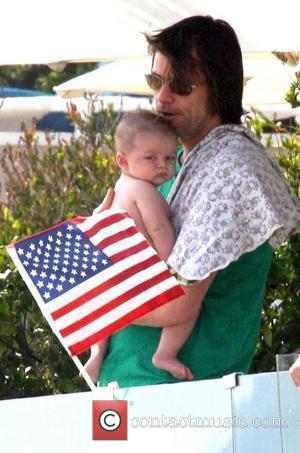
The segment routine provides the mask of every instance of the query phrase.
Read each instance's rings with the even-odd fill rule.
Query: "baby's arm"
[[[135,198],[136,204],[146,230],[152,241],[154,247],[162,259],[166,261],[170,254],[175,242],[175,234],[173,229],[169,220],[169,208],[166,202],[154,186],[149,183],[143,183],[139,191],[136,191]]]

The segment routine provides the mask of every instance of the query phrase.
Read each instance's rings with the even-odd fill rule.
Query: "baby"
[[[166,261],[175,243],[175,235],[170,222],[170,211],[168,205],[155,187],[172,178],[175,172],[177,153],[177,141],[175,132],[168,122],[153,112],[144,109],[124,114],[116,129],[116,161],[121,171],[121,175],[115,186],[115,194],[113,203],[111,207],[118,207],[125,210],[133,219],[138,229],[156,250],[162,259]],[[152,359],[154,366],[166,370],[179,379],[193,379],[193,375],[189,368],[177,359],[177,355],[193,328],[195,322],[188,322],[180,325],[163,328],[159,346]],[[94,383],[98,380],[102,362],[105,356],[109,340],[105,340],[91,347],[91,355],[85,367]]]

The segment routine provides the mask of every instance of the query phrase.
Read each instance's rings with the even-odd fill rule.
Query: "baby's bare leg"
[[[91,352],[89,360],[88,360],[84,366],[85,369],[91,378],[94,383],[97,383],[100,374],[101,368],[102,363],[107,352],[109,339],[105,339],[91,347]]]
[[[195,324],[195,320],[192,320],[177,326],[165,327],[162,332],[159,345],[152,359],[153,364],[158,368],[166,370],[178,379],[187,379],[192,380],[194,377],[190,369],[177,359],[177,354],[182,347],[190,334]]]

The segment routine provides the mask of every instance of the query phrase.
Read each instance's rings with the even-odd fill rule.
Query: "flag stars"
[[[18,254],[21,256],[24,255],[24,250],[22,248],[18,248],[20,249],[16,249],[18,250]]]
[[[49,292],[45,292],[44,295],[44,297],[47,301],[50,297],[50,293]]]
[[[48,237],[48,241],[51,242],[53,242],[54,239],[53,238],[50,234]]]
[[[59,285],[57,285],[56,289],[58,289],[56,290],[60,292],[63,291],[63,287],[60,283]]]
[[[77,272],[78,273],[76,269],[72,269],[71,273],[75,276],[76,274],[77,276]]]
[[[72,229],[73,231],[73,226],[69,224],[67,227],[67,229],[71,231]]]
[[[43,240],[39,240],[39,245],[42,247],[44,245],[44,241]]]
[[[47,285],[47,287],[49,290],[53,289],[54,286],[53,283],[49,282]]]
[[[51,280],[53,281],[57,279],[57,278],[55,274],[51,274],[50,277]]]
[[[91,268],[94,272],[95,271],[97,270],[97,267],[94,265],[92,265]]]
[[[35,249],[35,244],[31,243],[29,247],[30,249],[30,250],[34,251]]]
[[[28,251],[25,256],[26,256],[27,259],[31,259],[32,257],[32,253]]]
[[[34,269],[30,272],[30,276],[31,274],[34,278],[37,274],[37,271]]]
[[[63,235],[61,231],[58,231],[57,234],[58,237],[62,237]]]
[[[58,271],[58,267],[59,266],[55,265],[52,267],[53,271]]]
[[[26,266],[30,265],[28,264],[30,263],[26,260],[22,263]]]
[[[87,275],[85,271],[82,271],[80,274],[82,278],[83,276],[83,278],[87,276],[85,275]]]
[[[47,277],[47,274],[43,271],[42,273],[41,271],[40,277],[43,278],[43,279]]]
[[[59,276],[59,280],[62,282],[65,282],[66,280],[66,278],[63,274],[60,278]]]
[[[44,282],[42,281],[38,281],[37,285],[40,289],[41,288],[44,286]]]
[[[37,254],[40,255],[42,254],[42,252],[40,248],[37,249]]]
[[[102,259],[101,262],[104,266],[105,265],[108,263],[106,259]]]
[[[47,244],[46,247],[47,250],[51,250],[52,248],[50,244]]]
[[[72,276],[69,280],[70,283],[73,284],[75,283],[75,280]]]
[[[77,234],[75,238],[77,241],[83,240],[82,239],[81,235]]]
[[[67,273],[68,271],[66,267],[63,267],[62,270],[63,273]]]

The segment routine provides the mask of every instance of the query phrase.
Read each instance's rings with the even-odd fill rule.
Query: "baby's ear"
[[[117,164],[121,169],[122,170],[127,170],[128,168],[128,163],[127,158],[125,154],[121,152],[117,152],[116,155],[116,160]]]

